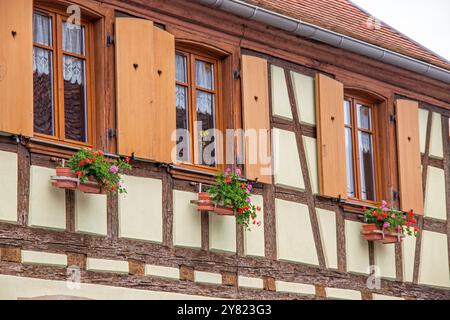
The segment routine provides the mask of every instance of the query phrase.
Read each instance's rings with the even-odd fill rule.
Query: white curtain
[[[196,108],[197,106],[197,112],[200,113],[211,116],[213,114],[213,110],[212,110],[214,103],[213,95],[209,93],[197,90],[197,98],[196,96],[197,103]]]
[[[213,76],[214,72],[212,64],[201,61],[196,61],[196,72],[195,70],[196,82],[197,86],[198,86],[209,89],[213,89],[214,87],[214,80]]]
[[[50,18],[39,14],[33,14],[33,38],[34,42],[47,46],[51,46],[51,22]],[[33,72],[36,72],[40,75],[44,74],[49,76],[51,67],[51,53],[47,50],[38,47],[34,47],[33,54]]]
[[[84,32],[83,28],[77,25],[68,23],[63,23],[63,49],[64,51],[82,55],[84,55]],[[84,81],[84,61],[80,59],[71,56],[65,55],[63,57],[63,76],[65,81],[69,81],[73,84],[81,85]]]
[[[77,84],[79,85],[83,84],[84,80],[84,61],[77,58],[65,55],[63,57],[63,76],[65,81],[69,81],[73,84]]]

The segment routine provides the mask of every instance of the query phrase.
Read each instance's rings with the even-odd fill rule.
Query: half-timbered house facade
[[[450,130],[450,63],[367,14],[347,0],[191,0],[13,0],[0,0],[0,299],[49,298],[134,299],[221,298],[258,299],[450,299]],[[124,179],[128,194],[89,194],[56,188],[50,183],[56,167],[82,147],[103,150],[108,157],[130,156],[133,169]],[[232,217],[199,211],[191,202],[200,190],[213,183],[216,173],[229,167],[241,169],[244,178],[254,184],[253,202],[262,208],[259,225],[245,231]],[[392,245],[368,242],[360,235],[364,209],[384,200],[404,212],[413,209],[419,226],[419,234]],[[257,131],[254,140],[247,132]],[[208,137],[209,129],[219,133]]]

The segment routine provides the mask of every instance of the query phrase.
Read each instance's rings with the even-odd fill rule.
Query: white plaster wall
[[[145,265],[145,276],[150,276],[163,278],[172,279],[178,280],[180,275],[179,274],[179,268],[170,267],[154,265],[147,265],[149,264]]]
[[[447,216],[446,209],[446,196],[445,175],[444,170],[430,166],[429,166],[427,170],[427,177],[425,197],[425,206],[424,208],[425,216],[433,218],[442,220],[446,220]]]
[[[189,202],[192,200],[196,200],[198,197],[196,193],[174,190],[173,193],[173,241],[175,246],[195,248],[201,248],[201,213],[195,208],[197,207]]]
[[[65,196],[65,190],[53,187],[50,180],[51,176],[55,175],[55,170],[48,168],[36,166],[31,166],[30,171],[30,196],[29,219],[29,225],[33,227],[39,227],[57,230],[66,230]]]
[[[442,125],[442,121],[441,116],[439,113],[433,112],[432,119],[432,124],[430,140],[430,156],[438,158],[443,158],[443,148]]]
[[[86,264],[86,269],[89,271],[105,272],[124,273],[128,273],[129,271],[129,266],[128,261],[115,260],[105,259],[89,258],[88,256]]]
[[[361,300],[362,298],[361,293],[360,291],[344,289],[336,288],[325,288],[327,298],[343,300]]]
[[[402,242],[403,273],[403,277],[405,282],[412,282],[413,280],[414,264],[416,244],[416,238],[413,236],[407,236]]]
[[[335,212],[318,208],[316,208],[316,213],[318,218],[320,234],[321,238],[322,245],[324,249],[326,267],[332,269],[337,269],[337,245],[336,222],[336,216]]]
[[[303,178],[300,162],[295,134],[294,132],[286,131],[275,128],[273,129],[274,171],[274,178],[275,184],[281,186],[292,189],[303,190],[305,189]]]
[[[429,112],[428,110],[419,108],[419,127],[420,147],[420,151],[421,153],[425,153],[426,138],[427,129],[428,117]]]
[[[182,300],[205,299],[212,299],[202,296],[190,295],[179,293],[163,292],[142,290],[109,286],[93,284],[81,283],[78,289],[72,289],[68,286],[66,281],[45,280],[33,278],[18,277],[5,275],[0,275],[0,300],[15,300],[21,298],[32,298],[44,296],[61,295],[82,298],[102,300]]]
[[[128,193],[119,195],[119,237],[149,241],[158,243],[162,243],[162,181],[158,179],[146,178],[142,177],[124,176],[124,184]]]
[[[250,277],[242,276],[238,276],[238,286],[240,287],[258,289],[263,289],[263,279],[259,278]]]
[[[208,284],[221,285],[222,283],[222,277],[220,273],[215,273],[200,271],[194,271],[194,281],[200,283]]]
[[[290,120],[292,119],[292,115],[290,103],[286,81],[284,69],[273,65],[271,67],[271,77],[272,99],[272,105],[273,115],[282,118]]]
[[[307,205],[278,199],[275,199],[275,206],[276,227],[277,247],[277,258],[280,260],[303,263],[311,265],[318,265],[318,259],[312,229],[308,207]]]
[[[384,244],[376,242],[374,244],[374,251],[375,265],[379,268],[380,276],[384,278],[394,279],[396,278],[395,257],[395,244]]]
[[[255,205],[261,207],[261,211],[257,213],[257,221],[261,222],[261,226],[253,225],[250,226],[250,231],[246,230],[244,232],[244,254],[248,256],[254,256],[265,257],[265,249],[264,226],[264,212],[263,197],[260,195],[253,195],[252,198]]]
[[[107,235],[107,195],[87,194],[80,192],[75,192],[75,224],[76,232],[99,235]]]
[[[276,291],[279,292],[293,293],[305,295],[311,295],[311,296],[315,295],[315,285],[296,283],[280,281],[276,281],[275,283],[276,287]]]
[[[307,163],[311,185],[312,191],[315,195],[319,193],[318,186],[318,171],[317,164],[318,166],[317,157],[317,140],[314,138],[303,136],[303,139],[306,156]]]
[[[295,72],[291,72],[291,76],[293,81],[294,90],[300,121],[307,124],[315,125],[316,121],[315,114],[315,82],[314,78]]]
[[[0,151],[0,175],[1,179],[0,184],[0,221],[2,222],[17,223],[17,197],[18,163],[17,154],[10,152]]]
[[[63,267],[67,267],[67,256],[64,254],[60,254],[44,252],[21,250],[21,259],[23,264],[45,265],[50,266]]]
[[[418,280],[419,284],[423,284],[438,287],[450,287],[450,275],[448,255],[448,247],[447,236],[443,234],[424,230],[422,234],[421,253],[419,271],[419,278]]]
[[[404,300],[403,298],[390,296],[378,294],[373,294],[373,300]]]
[[[209,213],[209,246],[211,251],[215,251],[229,253],[236,253],[236,220],[234,216],[221,216],[214,213]]]
[[[361,229],[361,223],[353,221],[346,220],[345,223],[346,251],[346,255],[347,271],[355,273],[364,274],[369,274],[369,261],[368,242],[364,240],[360,233]]]

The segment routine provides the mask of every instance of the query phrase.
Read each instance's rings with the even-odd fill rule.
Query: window
[[[177,158],[180,163],[185,164],[193,164],[210,169],[214,169],[218,167],[217,155],[217,139],[216,130],[218,130],[218,112],[220,108],[220,99],[219,92],[220,84],[219,79],[220,65],[220,61],[209,56],[183,50],[184,51],[177,50],[176,55],[176,109],[177,147]]]
[[[69,23],[66,16],[56,11],[44,10],[36,7],[33,17],[33,68],[34,90],[34,131],[35,135],[42,138],[66,142],[70,144],[87,145],[91,144],[91,104],[90,99],[91,91],[89,87],[90,61],[90,25],[84,21],[79,25]]]
[[[376,147],[375,120],[375,104],[367,100],[346,96],[344,102],[345,138],[346,154],[347,176],[347,192],[349,197],[361,200],[373,201],[377,201],[377,172],[375,164]]]

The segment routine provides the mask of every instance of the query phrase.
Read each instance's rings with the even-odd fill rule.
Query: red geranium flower
[[[232,180],[230,176],[229,176],[227,177],[226,178],[226,183],[231,183],[231,179]]]

